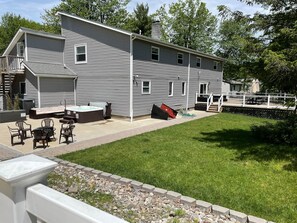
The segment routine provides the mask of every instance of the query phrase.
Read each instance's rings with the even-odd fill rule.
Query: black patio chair
[[[27,138],[28,137],[27,132],[29,132],[31,138],[32,136],[32,129],[31,124],[29,124],[22,120],[18,121],[16,121],[15,125],[17,126],[22,133],[23,134],[23,138]]]
[[[75,126],[73,121],[72,120],[67,123],[62,124],[61,126],[59,140],[59,145],[61,142],[61,138],[64,137],[67,144],[69,144],[69,138],[71,138],[71,142],[73,142],[73,130]]]
[[[23,139],[23,135],[22,131],[18,128],[12,128],[8,126],[9,131],[11,136],[11,144],[13,147],[16,143],[15,144],[13,139],[16,137],[19,139],[20,139],[20,143],[23,145],[24,144]]]
[[[48,133],[48,137],[49,139],[51,138],[56,139],[55,136],[55,130],[56,130],[54,126],[54,122],[53,119],[49,118],[46,118],[41,121],[41,126],[45,129],[47,128]]]
[[[37,129],[35,129],[32,131],[33,135],[33,149],[37,148],[37,142],[40,143],[42,143],[43,148],[49,147],[48,146],[48,137],[46,132],[41,128]]]

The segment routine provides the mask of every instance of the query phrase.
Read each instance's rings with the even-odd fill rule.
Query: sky
[[[44,12],[45,9],[50,9],[60,3],[60,0],[4,0],[0,0],[0,18],[4,13],[9,12],[14,13],[21,16],[34,21],[38,22],[42,22],[41,16]],[[238,10],[242,11],[246,14],[252,14],[258,11],[263,11],[260,6],[249,6],[240,2],[237,0],[200,0],[206,3],[207,8],[214,14],[218,14],[216,9],[218,5],[224,5],[228,6],[232,10]],[[159,9],[161,5],[176,2],[176,0],[151,0],[146,2],[148,3],[150,9],[150,13],[152,13]],[[127,7],[130,12],[134,9],[137,3],[141,3],[146,1],[137,0],[131,0]]]

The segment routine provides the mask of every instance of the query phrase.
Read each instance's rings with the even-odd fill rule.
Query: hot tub
[[[70,116],[71,116],[75,119],[77,123],[84,123],[96,121],[105,119],[103,117],[103,108],[92,106],[70,106],[72,107],[67,107],[65,111],[65,115]]]

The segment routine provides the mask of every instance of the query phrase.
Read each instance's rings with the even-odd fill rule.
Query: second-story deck
[[[7,56],[0,56],[0,73],[8,74],[11,73],[23,73],[24,71],[24,67],[22,63],[22,61],[25,59],[22,57],[15,56],[9,55]]]

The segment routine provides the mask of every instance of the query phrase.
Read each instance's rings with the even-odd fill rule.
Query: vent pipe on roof
[[[160,21],[153,21],[152,26],[152,28],[151,37],[155,39],[160,40],[161,36],[161,25]]]

